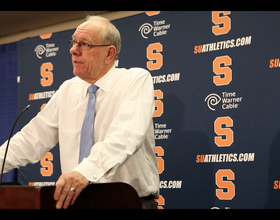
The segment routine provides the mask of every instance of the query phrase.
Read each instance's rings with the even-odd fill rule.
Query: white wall
[[[50,26],[31,30],[14,34],[3,37],[0,37],[0,45],[15,42],[19,40],[26,39],[24,38],[38,36],[42,34],[48,33],[52,33],[66,30],[75,28],[80,24],[85,21],[84,17],[83,19],[79,19],[71,21],[65,22]],[[101,16],[102,16],[110,20],[118,19],[121,18],[145,12],[143,11],[116,11],[118,12],[113,12],[101,14]]]

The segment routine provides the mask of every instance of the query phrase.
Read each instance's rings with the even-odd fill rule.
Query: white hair
[[[116,48],[116,54],[114,58],[114,60],[117,60],[121,49],[121,37],[119,32],[117,28],[107,19],[103,17],[99,16],[93,16],[89,15],[86,17],[86,21],[90,21],[97,20],[105,21],[107,25],[105,31],[101,37],[103,44],[111,44],[115,46]]]

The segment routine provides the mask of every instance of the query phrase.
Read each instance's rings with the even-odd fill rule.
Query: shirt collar
[[[96,85],[101,89],[106,92],[108,92],[111,87],[111,83],[113,78],[113,73],[115,69],[115,66],[113,66],[105,75],[95,82],[95,86]],[[88,88],[91,84],[83,80],[82,80],[85,86],[83,86],[83,93],[85,98],[88,92]]]
[[[111,87],[111,85],[113,77],[113,73],[115,69],[115,66],[113,66],[105,75],[98,80],[96,81],[95,85],[96,85],[101,89],[106,92],[108,92]]]

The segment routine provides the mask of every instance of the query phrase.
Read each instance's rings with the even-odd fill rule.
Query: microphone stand
[[[2,181],[4,169],[4,167],[7,155],[9,145],[11,137],[12,137],[12,134],[14,130],[16,124],[21,115],[27,110],[31,107],[31,105],[27,105],[25,108],[25,109],[22,110],[16,119],[16,121],[14,123],[11,131],[10,134],[7,144],[4,156],[2,165],[0,181],[0,185],[2,185]]]

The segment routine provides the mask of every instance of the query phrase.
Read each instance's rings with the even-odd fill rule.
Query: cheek
[[[95,51],[94,52],[94,53],[87,54],[83,54],[85,55],[83,59],[85,61],[84,70],[88,72],[91,72],[95,70],[99,69],[100,65],[101,67],[103,63],[102,57],[102,54],[97,50]],[[96,49],[98,48],[93,48]]]
[[[89,72],[91,72],[95,65],[95,63],[93,59],[91,59],[87,61],[85,65],[85,69]]]
[[[86,63],[88,64],[86,65],[88,70],[91,71],[95,69],[98,69],[99,66],[102,65],[102,62],[100,58],[98,57],[100,56],[93,56],[89,59],[88,59]]]

